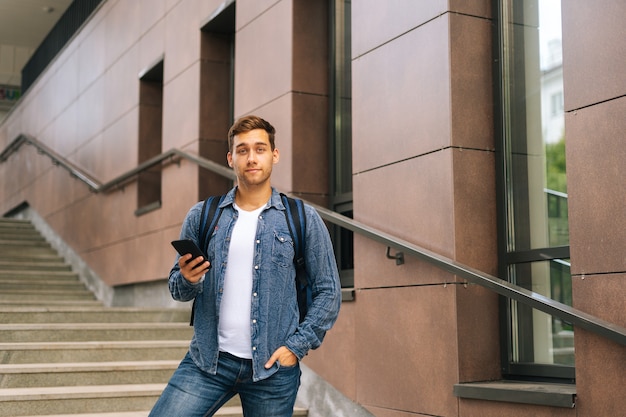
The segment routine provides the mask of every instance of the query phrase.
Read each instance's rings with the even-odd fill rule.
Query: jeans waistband
[[[251,363],[252,361],[252,359],[242,358],[234,355],[228,352],[223,351],[219,351],[219,356],[222,357],[228,358],[234,360],[243,362],[247,362]]]

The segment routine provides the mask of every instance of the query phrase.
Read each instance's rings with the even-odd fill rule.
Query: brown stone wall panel
[[[466,399],[459,399],[459,416],[462,417],[558,417],[581,417],[576,408],[568,409],[570,408],[549,407],[527,404],[521,404],[493,401],[486,401]]]
[[[577,276],[572,278],[573,290],[573,301],[574,307],[622,327],[626,327],[626,297],[624,297],[624,280],[626,280],[626,273],[620,271],[619,273],[596,275]],[[622,347],[623,353],[626,353],[626,348]]]
[[[488,0],[449,0],[449,10],[453,12],[486,18],[492,18],[492,1]]]
[[[83,166],[90,171],[90,166],[98,159],[103,159],[103,172],[97,175],[98,180],[104,183],[109,181],[137,166],[138,156],[138,124],[139,116],[138,107],[136,107],[111,124],[103,133],[102,136],[102,154],[91,153],[88,157],[91,159],[84,161]]]
[[[134,1],[132,2],[118,2],[113,4],[110,8],[104,20],[106,39],[104,43],[104,49],[105,59],[108,66],[119,59],[132,45],[136,43],[140,36],[141,24],[141,17],[140,2]]]
[[[322,345],[319,349],[310,351],[303,362],[321,376],[335,388],[351,399],[356,399],[356,371],[357,365],[355,355],[355,326],[356,302],[344,302],[341,307],[340,314],[334,326],[327,334]]]
[[[386,246],[365,237],[355,234],[354,242],[355,288],[364,289],[414,285],[427,285],[453,283],[459,281],[455,276],[418,258],[404,254],[404,264],[397,266],[395,260],[386,258]],[[398,251],[392,248],[390,252],[393,257]]]
[[[493,114],[492,41],[492,24],[489,20],[462,15],[450,14],[450,32],[451,78],[452,144],[456,146],[467,147],[477,149],[494,149]]]
[[[622,271],[626,271],[626,257],[623,252],[626,245],[626,212],[624,208],[624,191],[626,187],[626,178],[624,171],[626,156],[623,133],[626,129],[626,97],[565,114],[566,148],[569,206],[569,218],[572,271],[574,275]]]
[[[207,17],[198,13],[198,9],[197,5],[202,2],[188,1],[181,1],[172,8],[165,17],[165,55],[166,63],[164,67],[164,83],[167,83],[174,78],[179,76],[183,72],[198,61],[200,53],[200,27],[202,19]]]
[[[245,26],[246,26],[263,14],[271,12],[275,7],[287,7],[291,8],[291,4],[293,0],[238,0],[236,3],[236,30],[238,31]]]
[[[163,59],[165,62],[165,36],[166,30],[165,19],[161,19],[142,36],[138,43],[138,66],[140,72],[146,70],[151,69],[153,65],[157,63],[159,59]]]
[[[565,110],[568,111],[626,95],[626,72],[619,69],[626,67],[626,45],[623,41],[626,37],[626,28],[624,21],[626,14],[626,3],[622,1],[602,0],[591,2],[583,0],[562,2],[563,57],[564,99]]]
[[[200,66],[202,74],[200,77],[199,104],[201,113],[199,121],[200,125],[199,129],[200,137],[204,139],[227,142],[227,133],[230,126],[230,87],[230,65],[227,63],[208,60],[201,62]]]
[[[76,152],[72,157],[72,161],[93,179],[103,184],[114,178],[113,176],[109,177],[106,176],[106,167],[109,163],[107,160],[107,153],[105,150],[106,146],[104,134],[100,133],[84,143],[82,147],[76,150]],[[133,156],[136,157],[136,152],[131,155],[127,161],[131,161]]]
[[[105,126],[104,121],[106,104],[103,99],[105,92],[106,84],[103,77],[100,77],[78,97],[77,136],[81,142],[87,142],[96,135],[101,133]]]
[[[328,2],[304,0],[295,0],[293,4],[293,91],[324,95],[328,95],[328,59],[329,53]]]
[[[73,160],[73,154],[75,154],[77,148],[80,146],[81,142],[77,135],[78,115],[79,111],[77,101],[74,101],[55,119],[52,125],[53,132],[50,147],[60,154]]]
[[[137,106],[139,102],[139,83],[138,74],[140,70],[138,58],[138,47],[134,46],[109,68],[104,77],[105,86],[104,89],[104,97],[100,97],[106,104],[104,111],[104,124],[107,126],[114,122],[133,108]]]
[[[463,149],[452,149],[454,173],[454,230],[455,260],[492,275],[497,274],[497,237],[495,185],[495,154],[491,152]]]
[[[292,118],[293,122],[292,143],[292,154],[283,154],[283,156],[292,158],[293,174],[293,189],[306,194],[327,194],[329,180],[328,135],[328,100],[326,96],[294,93],[292,97],[293,109]]]
[[[375,0],[352,1],[352,57],[359,57],[391,41],[437,17],[447,10],[448,2],[443,0],[435,0],[424,2],[417,2],[413,0],[397,0],[392,2]],[[400,65],[402,61],[394,64]]]
[[[496,380],[501,378],[500,365],[499,308],[499,297],[495,292],[474,284],[453,286],[456,291],[457,337],[460,353],[458,375],[459,382],[467,382]]]
[[[163,211],[164,223],[180,229],[184,218],[190,208],[198,201],[206,196],[199,196],[195,190],[195,183],[189,179],[197,176],[197,166],[191,162],[183,161],[179,164],[170,165],[164,168],[164,174],[162,180],[162,194],[168,197],[163,200],[161,211]]]
[[[453,384],[457,382],[457,352],[454,307],[455,292],[453,288],[440,286],[421,286],[417,287],[357,291],[356,346],[357,363],[366,365],[357,367],[357,401],[365,405],[430,415],[445,416],[457,414],[457,403],[452,393]]]
[[[37,115],[32,120],[33,124],[32,127],[37,137],[41,137],[45,132],[46,127],[55,116],[55,104],[54,106],[55,97],[54,84],[51,84],[53,76],[52,72],[46,78],[46,82],[43,83],[39,91],[37,100],[34,100],[31,105],[32,107],[31,111],[37,111]]]
[[[262,106],[292,90],[292,80],[293,58],[292,8],[289,1],[281,1],[237,32],[236,37],[235,60],[236,64],[235,73],[235,115],[241,115],[256,111]]]
[[[353,99],[352,103],[353,121],[353,171],[357,173],[446,147],[450,144],[450,97],[448,35],[448,18],[443,16],[353,61]]]
[[[76,100],[79,90],[78,78],[79,62],[78,54],[75,51],[70,54],[65,54],[66,58],[63,62],[62,67],[52,75],[48,83],[51,87],[51,93],[48,113],[48,117],[54,118],[46,121],[46,126],[57,117],[69,106]]]
[[[199,109],[200,101],[199,96],[200,72],[200,62],[198,61],[169,82],[164,85],[163,122],[163,128],[162,149],[166,150],[174,147],[183,148],[197,152],[197,141],[199,133]],[[187,146],[193,142],[191,149]]]
[[[496,207],[495,202],[495,167],[494,156],[492,152],[463,149],[453,149],[454,180],[454,230],[455,260],[492,275],[497,275]],[[457,287],[457,299],[458,341],[462,352],[459,356],[459,381],[482,381],[500,378],[499,326],[498,317],[498,295],[492,291],[472,284],[466,288],[462,286]]]
[[[139,33],[142,35],[151,30],[156,25],[163,22],[163,18],[166,13],[166,7],[165,0],[136,0],[139,4],[139,8],[140,12],[138,16],[139,20]]]
[[[580,329],[575,329],[577,407],[580,417],[621,415],[626,408],[626,398],[623,394],[623,390],[626,385],[626,347],[610,341],[600,336]],[[615,273],[573,278],[573,305],[577,308],[622,327],[626,327],[626,299],[624,295],[624,282],[626,278],[626,273]]]
[[[82,93],[91,86],[98,78],[102,77],[105,72],[108,65],[106,60],[105,49],[108,41],[106,23],[101,19],[87,23],[90,29],[89,36],[84,37],[77,49],[79,64],[78,73],[79,91]]]
[[[122,285],[135,282],[144,282],[153,280],[157,278],[166,278],[175,260],[175,253],[169,244],[172,234],[171,232],[160,231],[154,234],[146,235],[114,245],[98,249],[85,255],[86,259],[91,263],[96,265],[96,270],[103,270],[110,279],[106,282],[112,286]],[[129,276],[127,265],[123,262],[111,262],[110,259],[126,259],[130,253],[137,254],[144,266],[141,271],[136,271],[136,277]]]
[[[354,190],[354,211],[356,219],[364,223],[448,257],[454,256],[454,212],[452,166],[452,150],[446,149],[416,158],[411,159],[354,176],[353,184]]]

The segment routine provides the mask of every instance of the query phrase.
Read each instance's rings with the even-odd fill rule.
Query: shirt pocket
[[[292,267],[294,256],[294,245],[290,235],[275,231],[272,246],[272,254],[271,258],[273,263],[278,266],[285,268]]]

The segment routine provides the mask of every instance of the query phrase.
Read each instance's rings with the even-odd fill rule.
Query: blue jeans
[[[301,374],[299,364],[293,367],[282,367],[270,377],[256,382],[252,382],[252,361],[221,352],[219,358],[216,376],[206,373],[199,369],[187,354],[173,375],[148,417],[205,417],[212,416],[230,399],[236,394],[240,395],[244,417],[292,417]]]

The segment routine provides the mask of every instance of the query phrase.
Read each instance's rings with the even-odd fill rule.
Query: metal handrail
[[[387,246],[430,263],[467,281],[489,289],[501,295],[524,304],[568,322],[577,327],[590,331],[622,345],[626,345],[626,328],[617,325],[601,319],[537,293],[490,275],[418,246],[414,244],[307,201],[311,206],[315,208],[324,220],[359,234]],[[0,163],[4,162],[24,144],[34,145],[39,152],[45,154],[51,158],[54,164],[60,166],[69,171],[71,175],[86,183],[93,192],[104,192],[120,187],[142,171],[164,162],[186,159],[227,178],[235,180],[235,176],[232,170],[207,159],[176,149],[172,149],[147,161],[106,183],[101,184],[86,174],[79,168],[34,138],[22,134],[9,144],[0,155]]]
[[[140,173],[153,167],[165,163],[174,163],[181,159],[185,159],[195,163],[200,166],[232,180],[236,178],[232,170],[215,162],[181,150],[174,148],[143,162],[136,167],[105,183],[101,183],[87,174],[74,164],[41,142],[29,135],[23,134],[19,134],[3,151],[0,155],[0,163],[4,162],[24,144],[34,146],[39,152],[48,156],[54,164],[66,169],[70,174],[85,183],[93,193],[104,193],[119,188],[135,177]]]

